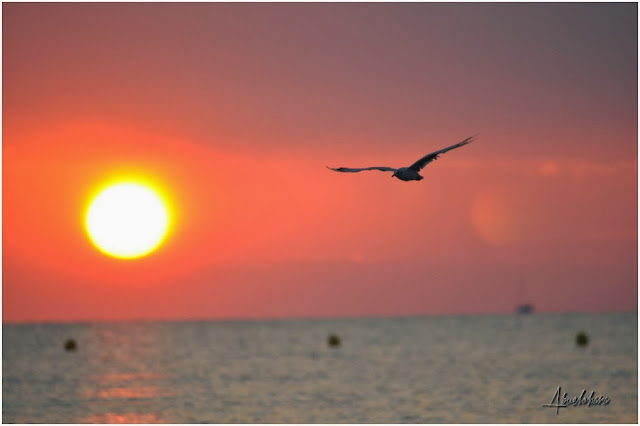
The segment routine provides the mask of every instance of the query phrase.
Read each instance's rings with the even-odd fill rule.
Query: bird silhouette
[[[397,168],[387,167],[380,167],[376,166],[360,168],[352,168],[344,167],[334,168],[327,166],[332,171],[352,173],[370,170],[388,171],[393,172],[392,176],[404,181],[418,181],[424,178],[419,173],[426,165],[439,158],[439,155],[467,144],[473,141],[478,135],[474,135],[458,143],[426,155],[414,163],[410,166]]]

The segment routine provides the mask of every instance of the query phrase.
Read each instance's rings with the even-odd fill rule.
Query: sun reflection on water
[[[161,337],[154,326],[147,324],[131,324],[119,326],[105,327],[97,325],[93,327],[93,339],[97,344],[90,347],[87,352],[88,362],[93,365],[92,370],[96,372],[85,377],[78,389],[78,396],[83,400],[86,411],[76,419],[78,423],[119,423],[132,424],[171,423],[166,415],[170,399],[176,395],[171,389],[169,377],[158,366],[157,360],[159,356],[157,342]],[[132,333],[132,329],[136,329],[140,334]]]
[[[92,375],[90,381],[90,386],[84,389],[83,396],[91,410],[102,412],[78,418],[78,423],[116,423],[135,424],[164,423],[168,422],[160,414],[153,412],[157,408],[154,403],[163,398],[170,397],[175,394],[161,383],[167,377],[161,374],[145,372],[141,373],[112,373],[101,375]],[[123,413],[115,411],[122,406],[123,400],[141,412],[131,412]],[[114,411],[110,411],[113,407]]]
[[[78,423],[87,423],[100,424],[104,423],[113,424],[143,424],[166,423],[163,419],[154,414],[126,413],[127,414],[113,413],[105,413],[107,414],[92,415],[79,419]]]

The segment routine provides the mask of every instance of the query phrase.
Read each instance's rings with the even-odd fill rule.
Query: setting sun
[[[160,196],[150,188],[142,184],[127,182],[109,186],[97,195],[91,202],[86,214],[85,223],[86,229],[93,244],[102,252],[113,257],[130,259],[144,256],[158,247],[163,240],[167,232],[169,224],[169,215],[165,204]]]

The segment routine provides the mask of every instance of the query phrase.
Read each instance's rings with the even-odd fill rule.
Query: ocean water
[[[2,421],[6,423],[467,423],[638,423],[638,320],[637,313],[608,314],[549,314],[482,316],[288,320],[272,321],[145,322],[3,325]],[[547,407],[558,387],[570,397],[579,396],[582,390],[609,398],[609,405],[573,406],[558,409]],[[587,331],[590,341],[586,347],[577,347],[574,336],[581,330]],[[342,346],[330,349],[326,339],[332,332],[341,336]],[[64,351],[63,344],[68,337],[78,341],[76,351]]]

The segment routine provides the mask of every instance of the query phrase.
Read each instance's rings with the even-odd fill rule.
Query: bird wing
[[[458,143],[443,149],[436,151],[425,156],[410,166],[409,168],[415,171],[419,171],[431,162],[437,159],[439,155],[444,153],[450,150],[458,148],[472,142],[477,135],[474,135]]]
[[[339,172],[357,172],[369,170],[390,171],[396,171],[396,169],[389,167],[377,167],[355,168],[347,168],[345,167],[333,168],[326,166],[331,170],[333,170]]]

